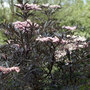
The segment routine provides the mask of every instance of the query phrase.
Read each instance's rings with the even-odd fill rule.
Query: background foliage
[[[56,19],[57,17],[59,21],[60,19],[61,25],[72,25],[70,26],[75,25],[79,26],[78,27],[78,32],[74,33],[77,35],[82,35],[88,38],[90,38],[90,32],[89,28],[90,30],[90,24],[89,26],[90,20],[90,1],[88,0],[59,0],[61,1],[55,0],[47,0],[49,1],[45,0],[46,1],[42,0],[30,0],[29,2],[47,3],[56,4],[61,4],[63,8],[61,9],[63,10],[59,10],[61,11],[56,14],[58,15],[55,15]],[[0,6],[3,8],[0,8],[0,13],[1,11],[0,18],[0,22],[8,22],[18,20],[18,17],[15,16],[15,19],[14,16],[16,14],[12,14],[16,11],[16,9],[13,5],[13,3],[17,3],[17,1],[15,0],[14,1],[10,0],[0,0],[1,1],[1,5]],[[4,2],[4,6],[3,4]],[[2,39],[1,41],[3,41]]]

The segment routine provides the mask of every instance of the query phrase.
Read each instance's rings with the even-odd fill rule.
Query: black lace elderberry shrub
[[[59,26],[60,22],[58,24],[58,20],[53,17],[54,14],[61,9],[61,6],[59,5],[54,5],[44,4],[40,5],[34,4],[29,4],[28,2],[24,3],[21,1],[19,1],[19,4],[15,4],[16,7],[20,9],[22,13],[15,13],[22,18],[22,21],[11,22],[13,23],[11,24],[4,24],[5,34],[7,37],[8,38],[7,43],[5,46],[0,48],[0,53],[2,53],[2,60],[3,58],[6,63],[7,61],[6,66],[19,66],[20,67],[20,71],[17,77],[16,73],[10,74],[8,76],[6,81],[4,83],[5,78],[2,79],[2,86],[7,83],[6,87],[4,88],[8,87],[8,89],[12,89],[13,85],[10,83],[14,82],[15,86],[14,88],[17,89],[26,89],[26,88],[35,90],[47,88],[51,87],[53,84],[54,88],[58,88],[60,85],[75,84],[75,83],[77,79],[76,77],[73,81],[74,73],[78,72],[78,68],[76,64],[77,62],[80,63],[81,63],[80,58],[81,60],[80,56],[84,54],[78,55],[77,59],[76,57],[77,53],[76,54],[77,51],[81,53],[80,50],[82,50],[82,48],[88,48],[89,44],[90,43],[87,43],[85,38],[79,37],[72,35],[68,35],[69,33],[72,34],[71,31],[73,31],[77,29],[77,28],[75,25],[74,27],[68,26]],[[1,71],[8,72],[13,71],[13,70],[17,72],[16,69],[9,68],[5,68],[5,69]],[[75,49],[75,53],[73,56],[73,52]],[[86,53],[85,51],[84,55]],[[10,80],[10,82],[7,81]],[[39,12],[39,17],[38,15]],[[78,60],[79,57],[79,62]],[[10,87],[7,86],[9,85]],[[59,32],[60,30],[60,34]],[[9,65],[8,64],[9,61]],[[75,72],[74,70],[75,68]]]

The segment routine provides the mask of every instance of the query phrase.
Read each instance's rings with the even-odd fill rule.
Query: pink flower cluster
[[[21,4],[15,4],[15,6],[23,10],[42,10],[40,7],[40,5],[34,4],[30,4],[26,3],[25,5]],[[59,5],[49,5],[48,3],[46,4],[42,4],[41,7],[48,8],[48,7],[52,9],[60,9],[62,7]]]
[[[34,28],[36,29],[40,26],[36,23],[33,23],[29,20],[22,22],[21,21],[17,21],[13,23],[13,24],[15,28],[16,29],[22,30],[20,31],[27,30],[28,32],[29,29]]]
[[[16,71],[17,73],[20,72],[20,68],[18,67],[13,67],[7,68],[0,66],[0,71],[4,73],[2,74],[6,74],[13,71]]]
[[[82,42],[76,42],[76,49],[79,49],[79,48],[86,48],[89,47],[89,44],[85,42],[83,42],[83,43]],[[80,43],[82,43],[80,44]]]
[[[63,45],[67,44],[68,42],[68,41],[63,39],[59,39],[59,38],[55,36],[56,37],[42,37],[38,36],[40,37],[36,38],[36,41],[47,42],[49,41],[53,43],[58,43],[58,42]]]
[[[73,31],[74,30],[78,28],[76,26],[72,27],[68,26],[64,26],[61,28],[65,29]]]
[[[71,50],[80,49],[81,48],[85,48],[89,47],[89,43],[87,41],[86,43],[86,38],[84,37],[71,35],[73,36],[70,35],[67,35],[67,41],[66,39],[67,42],[65,46],[69,48]]]
[[[28,3],[25,5],[27,11],[28,10],[41,10],[40,6],[36,4],[28,4]]]
[[[51,38],[53,37],[39,37],[35,40],[37,41],[46,42],[50,41],[51,42],[56,43],[60,41],[58,37],[54,36],[56,37]]]
[[[59,5],[49,5],[48,3],[46,4],[42,4],[41,7],[54,9],[60,9],[62,7]]]
[[[36,4],[31,4],[25,3],[27,4],[22,5],[24,4],[15,4],[15,6],[21,9],[26,10],[41,10],[40,6]]]
[[[62,8],[58,5],[50,5],[50,8],[53,9],[59,9]]]
[[[41,7],[48,8],[49,7],[49,3],[45,4],[42,4]]]
[[[62,39],[59,39],[59,38],[55,36],[56,37],[46,37],[38,36],[40,37],[36,38],[36,41],[45,42],[47,42],[58,43],[64,47],[67,47],[71,50],[73,50],[81,48],[87,48],[88,47],[90,43],[87,42],[87,44],[85,38],[83,37],[73,36],[68,36],[70,35],[66,36],[69,38],[70,37],[70,39],[65,39],[67,40]]]

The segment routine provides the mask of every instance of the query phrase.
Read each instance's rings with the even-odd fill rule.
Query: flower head
[[[49,7],[49,3],[45,4],[42,4],[41,7],[48,8]]]
[[[14,5],[22,10],[28,10],[26,11],[33,10],[41,10],[40,6],[36,4],[31,4],[25,3],[27,4],[22,5],[24,4],[16,4]]]
[[[39,37],[35,40],[37,41],[46,42],[49,42],[47,41],[55,43],[59,42],[59,38],[55,36],[56,37]]]
[[[60,9],[62,7],[59,5],[50,5],[50,8],[53,9]]]
[[[29,3],[25,4],[25,9],[28,10],[41,10],[40,6],[36,4],[27,4]]]
[[[63,29],[71,30],[72,31],[76,29],[78,28],[76,26],[72,27],[68,26],[62,26]]]
[[[13,23],[13,24],[16,30],[17,29],[18,29],[22,31],[25,30],[23,31],[27,30],[27,31],[31,29],[32,27],[36,29],[40,26],[36,23],[33,23],[29,20],[22,22],[21,21],[17,21]]]
[[[59,5],[49,5],[49,3],[45,4],[42,4],[41,7],[46,8],[56,9],[60,9],[62,7]]]
[[[19,67],[15,67],[7,68],[0,66],[0,71],[4,72],[2,73],[4,74],[11,73],[9,72],[16,71],[17,73],[20,72],[20,68]]]

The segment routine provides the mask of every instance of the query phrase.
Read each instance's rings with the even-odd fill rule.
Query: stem
[[[56,49],[54,45],[52,44],[54,43],[51,43],[53,47],[53,50],[50,46],[50,52],[52,53],[53,51],[52,60],[50,64],[49,73],[51,76],[51,72],[55,62],[56,61],[55,56],[55,49]]]

